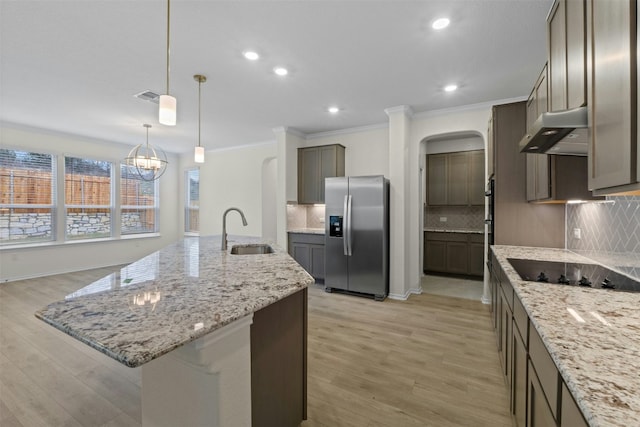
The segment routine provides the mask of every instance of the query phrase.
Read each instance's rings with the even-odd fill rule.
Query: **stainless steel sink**
[[[274,253],[273,249],[270,245],[266,244],[245,244],[243,245],[236,245],[232,246],[230,253],[234,255],[248,255],[267,254]]]

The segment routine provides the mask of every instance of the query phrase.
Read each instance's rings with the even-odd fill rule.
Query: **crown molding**
[[[388,123],[377,123],[379,124],[368,125],[356,127],[337,130],[328,131],[309,134],[306,137],[307,140],[310,140],[328,137],[332,137],[368,131],[388,128]]]
[[[268,140],[270,141],[265,141],[240,145],[231,146],[208,150],[204,149],[206,153],[210,153],[230,151],[252,148],[269,145],[276,144],[276,140]]]
[[[293,127],[280,126],[278,127],[272,128],[272,132],[277,135],[286,133],[287,134],[291,134],[299,137],[304,139],[307,135],[304,133]]]
[[[523,97],[519,97],[496,100],[473,104],[436,110],[429,110],[415,113],[414,118],[417,119],[436,116],[445,115],[449,114],[490,108],[497,105],[513,103],[527,100],[527,96]]]
[[[398,113],[402,113],[410,118],[414,116],[414,114],[413,110],[410,106],[406,105],[399,105],[401,106],[396,106],[388,108],[384,110],[387,115],[389,116],[392,114]]]

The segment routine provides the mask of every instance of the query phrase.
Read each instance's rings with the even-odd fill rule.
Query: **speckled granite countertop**
[[[561,375],[582,411],[589,424],[593,427],[638,425],[640,416],[640,293],[619,292],[600,289],[562,286],[522,281],[506,258],[515,258],[570,262],[580,262],[595,263],[590,259],[566,250],[504,246],[493,246],[494,253],[526,310],[533,324],[543,340]],[[567,311],[572,308],[584,321],[580,322]]]
[[[423,231],[430,232],[434,232],[455,233],[476,234],[484,234],[484,230],[464,229],[443,229],[429,228],[425,227]]]
[[[315,234],[324,235],[325,233],[325,229],[323,228],[295,228],[297,229],[292,229],[288,230],[289,233],[304,234]]]
[[[35,313],[37,317],[107,355],[130,367],[139,366],[294,293],[314,283],[314,279],[282,249],[271,243],[276,253],[260,255],[232,255],[220,250],[220,236],[187,238],[179,241],[73,293],[61,301],[55,302]],[[234,244],[257,243],[259,239],[229,236],[229,249]]]

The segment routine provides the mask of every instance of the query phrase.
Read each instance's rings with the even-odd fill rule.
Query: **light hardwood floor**
[[[314,285],[309,291],[308,418],[302,427],[383,426],[393,427],[414,426],[511,426],[506,388],[500,374],[494,334],[491,329],[488,308],[477,301],[426,294],[413,296],[406,302],[387,300],[381,303],[359,297],[324,293],[321,287]],[[115,427],[140,425],[140,370],[126,367],[47,325],[33,316],[34,311],[111,272],[112,267],[0,285],[0,426],[96,426]]]

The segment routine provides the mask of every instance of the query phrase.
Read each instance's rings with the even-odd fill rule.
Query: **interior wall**
[[[389,177],[389,164],[388,160],[389,146],[389,131],[387,126],[381,126],[373,129],[368,129],[330,133],[324,136],[321,134],[308,136],[304,142],[303,147],[337,144],[345,145],[345,176],[382,175]]]
[[[277,240],[277,206],[276,202],[277,186],[277,158],[268,158],[263,162],[262,177],[262,237],[273,240]]]
[[[481,136],[473,134],[453,138],[452,137],[440,139],[438,137],[430,138],[426,141],[425,154],[435,154],[451,152],[457,152],[479,150],[484,149],[485,144]]]
[[[169,166],[160,180],[160,231],[159,235],[136,238],[129,237],[89,242],[78,241],[49,243],[27,247],[10,247],[0,248],[0,281],[6,281],[50,275],[120,264],[130,263],[169,244],[177,239],[179,234],[177,226],[181,203],[177,200],[178,188],[179,165],[178,157],[168,153]],[[50,131],[3,124],[0,128],[0,145],[4,148],[19,149],[63,155],[70,155],[117,162],[124,158],[133,146],[107,141],[85,138],[76,135],[62,134]]]
[[[200,165],[200,236],[222,234],[222,216],[225,210],[230,207],[237,207],[244,212],[248,225],[243,227],[240,215],[236,212],[230,212],[227,217],[227,233],[231,234],[253,236],[261,236],[263,228],[262,221],[263,214],[262,193],[263,165],[266,159],[276,157],[277,145],[273,142],[258,145],[242,147],[230,150],[210,151],[206,153],[205,163]]]

